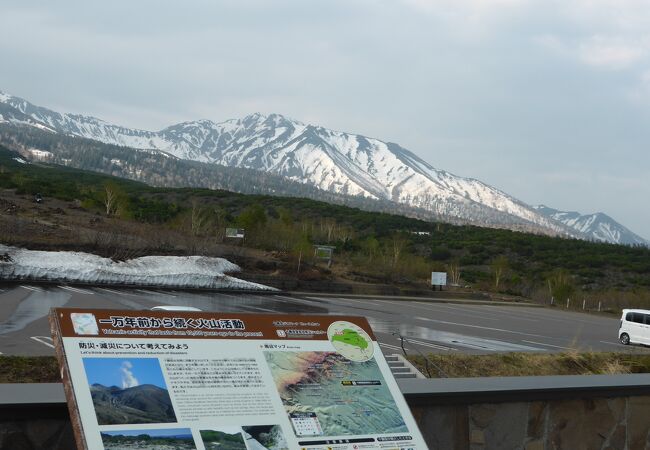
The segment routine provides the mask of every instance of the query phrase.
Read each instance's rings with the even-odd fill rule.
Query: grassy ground
[[[638,373],[650,373],[650,355],[624,354],[609,352],[584,352],[571,351],[564,353],[513,353],[490,355],[467,355],[463,354],[441,355],[429,355],[429,377],[440,377],[439,367],[450,378],[463,377],[520,376],[568,375],[615,374]],[[408,357],[412,362],[423,374],[427,375],[426,363],[423,357],[419,356]]]
[[[440,368],[449,377],[531,376],[560,375],[622,374],[631,373],[650,373],[650,355],[626,354],[607,352],[567,352],[554,354],[544,353],[514,353],[491,355],[467,355],[463,354],[441,355],[430,355],[429,372],[431,377],[440,377],[439,372],[431,363]],[[43,383],[60,381],[58,364],[54,357],[34,357],[0,356],[0,383]],[[424,358],[417,356],[408,358],[426,375],[427,373]]]
[[[37,383],[60,382],[59,367],[58,363],[55,358],[46,356],[40,357],[4,356],[0,356],[0,383]]]

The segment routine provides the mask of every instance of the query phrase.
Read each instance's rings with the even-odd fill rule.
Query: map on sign
[[[351,361],[362,362],[370,360],[373,357],[374,349],[372,341],[369,335],[360,327],[352,323],[345,321],[338,321],[331,324],[328,328],[328,338],[336,350],[343,356]]]
[[[402,416],[375,360],[360,362],[350,361],[337,352],[296,352],[275,351],[264,353],[281,398],[297,436],[343,436],[379,433],[393,433],[406,432],[408,429]]]

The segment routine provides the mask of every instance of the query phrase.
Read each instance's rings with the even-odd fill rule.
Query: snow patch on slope
[[[650,242],[639,236],[616,221],[604,213],[582,214],[575,211],[561,211],[542,205],[534,207],[537,211],[558,222],[562,223],[578,232],[589,239],[616,244],[637,245],[642,245],[649,246]]]
[[[225,274],[240,271],[238,266],[223,258],[196,256],[181,257],[177,256],[149,256],[118,262],[91,254],[79,252],[64,252],[36,251],[0,245],[0,255],[7,255],[0,259],[0,279],[11,280],[21,279],[108,284],[152,285],[170,287],[257,290],[274,290],[273,288],[239,279]]]

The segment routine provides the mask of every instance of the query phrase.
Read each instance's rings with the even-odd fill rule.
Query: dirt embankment
[[[83,208],[76,201],[69,202],[45,197],[42,203],[36,203],[31,196],[17,195],[12,190],[0,191],[0,243],[35,250],[64,251],[80,251],[118,260],[125,260],[148,255],[198,255],[223,257],[239,265],[243,271],[240,278],[269,285],[284,290],[293,290],[382,295],[427,295],[427,285],[408,284],[397,286],[358,280],[353,270],[341,263],[329,269],[325,265],[302,262],[300,272],[296,272],[296,260],[287,252],[268,251],[222,242],[211,236],[195,236],[182,229],[160,224],[145,223],[106,216]]]
[[[441,355],[429,355],[427,362],[423,356],[413,356],[408,359],[425,375],[436,378],[445,376],[453,378],[464,377],[542,376],[551,375],[585,375],[608,374],[650,373],[650,354],[626,354],[610,352],[582,352],[574,350],[561,353],[511,353],[491,355],[471,355],[463,354]]]

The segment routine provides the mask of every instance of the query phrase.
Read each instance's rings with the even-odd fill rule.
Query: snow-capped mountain
[[[539,212],[552,219],[562,223],[591,239],[596,241],[613,243],[631,245],[649,245],[650,243],[646,240],[637,235],[604,213],[584,214],[573,211],[569,212],[556,210],[543,205],[533,207]]]
[[[90,116],[60,113],[34,105],[22,99],[0,92],[0,121],[30,125],[57,133],[87,138],[107,143],[139,149],[156,149],[183,159],[233,167],[248,168],[278,175],[328,191],[340,194],[390,201],[427,211],[439,217],[451,217],[477,224],[515,228],[552,234],[584,237],[581,232],[550,217],[505,193],[478,180],[458,176],[432,166],[411,152],[396,144],[354,134],[331,130],[290,119],[278,114],[253,114],[243,118],[217,123],[206,119],[176,124],[159,131],[138,130],[112,124]]]

